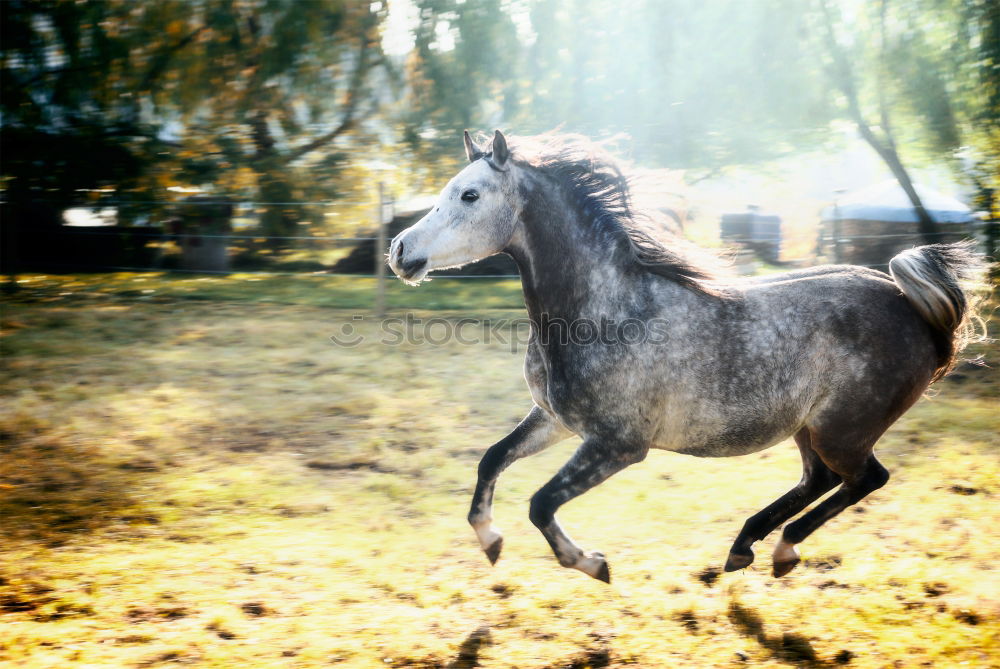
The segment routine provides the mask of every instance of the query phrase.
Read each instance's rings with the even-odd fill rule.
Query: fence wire
[[[313,271],[297,271],[243,270],[239,269],[221,270],[215,270],[121,266],[109,265],[91,266],[76,264],[49,263],[49,267],[58,267],[86,273],[83,268],[90,267],[95,273],[103,271],[118,271],[123,272],[206,275],[218,275],[222,276],[239,275],[286,277],[330,277],[377,278],[376,274],[344,273],[338,273],[321,270]],[[518,275],[494,274],[484,274],[452,275],[432,275],[433,280],[446,279],[509,279],[518,278]]]
[[[251,234],[216,234],[186,233],[161,233],[153,231],[143,231],[143,227],[135,227],[124,230],[100,230],[100,226],[66,226],[70,231],[61,230],[60,234],[70,235],[75,234],[91,236],[97,236],[101,235],[114,236],[147,237],[158,240],[165,239],[188,239],[193,238],[216,239],[247,239],[264,241],[269,240],[304,240],[346,242],[353,242],[376,241],[378,237],[336,237],[311,235],[297,236],[282,236]]]
[[[180,208],[195,206],[217,206],[221,205],[234,207],[279,206],[325,206],[329,207],[342,206],[369,206],[375,204],[370,201],[345,201],[341,200],[323,201],[231,201],[225,200],[183,201],[161,200],[115,200],[81,203],[71,205],[67,208],[102,209],[116,207],[122,205],[155,205],[174,206]]]
[[[261,244],[270,242],[323,243],[333,246],[377,243],[380,239],[375,236],[285,235],[268,235],[239,231],[224,233],[174,232],[156,230],[153,226],[135,226],[128,228],[104,229],[100,226],[64,226],[59,232],[67,237],[111,237],[145,239],[154,242],[189,241],[201,239],[216,240],[250,241]],[[377,278],[373,262],[372,273],[338,272],[326,270],[308,270],[291,271],[260,269],[193,269],[181,267],[164,267],[160,258],[153,267],[128,264],[101,264],[45,262],[45,266],[60,270],[95,272],[105,271],[170,273],[196,275],[241,275],[279,277],[314,276]],[[325,201],[190,200],[116,200],[82,203],[71,207],[96,210],[133,205],[163,205],[176,208],[231,206],[236,211],[259,207],[276,206],[370,207],[378,210],[377,199],[370,201],[329,200]],[[974,236],[984,224],[956,225],[962,230],[944,230],[928,234],[912,232],[864,234],[833,234],[829,229],[835,222],[826,221],[821,223],[815,240],[817,251],[824,247],[830,251],[837,245],[884,239],[912,239],[917,245],[929,237]],[[786,239],[719,235],[720,251],[744,249],[755,252],[765,246],[779,250]],[[435,275],[435,279],[497,279],[518,278],[516,274],[453,274]],[[778,260],[775,265],[800,265],[816,259],[812,257]],[[888,263],[869,264],[850,263],[884,270]],[[386,199],[382,204],[383,215],[396,203]]]

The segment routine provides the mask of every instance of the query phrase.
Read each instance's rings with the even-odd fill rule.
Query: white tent
[[[843,220],[863,220],[908,223],[916,223],[918,220],[912,204],[904,191],[896,180],[892,179],[844,195],[838,199],[836,205],[827,206],[821,211],[822,221]],[[954,198],[915,184],[914,187],[925,208],[934,220],[939,223],[970,223],[975,219],[969,207]]]

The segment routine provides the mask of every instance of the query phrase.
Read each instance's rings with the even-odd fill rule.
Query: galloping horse
[[[465,148],[470,163],[447,184],[432,211],[392,241],[387,261],[406,283],[417,284],[432,270],[462,265],[500,252],[512,256],[519,268],[532,331],[524,372],[535,405],[515,430],[485,451],[468,518],[491,564],[499,557],[503,536],[492,523],[493,492],[499,474],[513,462],[576,434],[584,440],[569,461],[530,500],[530,519],[547,539],[560,564],[609,583],[611,574],[603,554],[580,549],[554,519],[558,507],[640,460],[653,448],[706,457],[736,456],[761,451],[792,435],[802,456],[803,476],[795,487],[746,521],[727,558],[726,571],[747,567],[754,560],[753,545],[839,484],[838,490],[784,529],[773,555],[773,575],[782,577],[799,562],[798,545],[825,522],[886,483],[890,475],[872,453],[877,439],[938,379],[948,372],[963,345],[970,308],[958,280],[973,274],[981,262],[966,244],[932,245],[907,250],[892,259],[888,274],[858,266],[824,266],[758,279],[720,281],[642,226],[643,216],[631,206],[628,181],[612,158],[584,138],[556,134],[509,143],[498,130],[489,147],[478,146],[466,131]]]

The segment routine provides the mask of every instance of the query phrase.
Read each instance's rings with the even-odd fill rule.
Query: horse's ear
[[[472,162],[482,157],[484,153],[480,148],[475,145],[468,130],[464,130],[464,142],[466,154],[469,161]]]
[[[499,130],[496,129],[492,145],[492,159],[494,164],[498,167],[503,167],[509,158],[510,154],[505,137]]]

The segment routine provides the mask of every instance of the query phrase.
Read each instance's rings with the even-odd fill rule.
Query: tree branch
[[[292,162],[305,155],[322,147],[353,128],[357,123],[355,116],[360,97],[361,90],[367,73],[370,69],[369,56],[370,46],[372,42],[371,30],[376,23],[374,15],[369,14],[364,23],[357,55],[357,63],[351,77],[346,101],[340,123],[334,129],[291,151],[286,157],[286,162]]]
[[[81,72],[94,71],[98,70],[101,66],[100,64],[91,64],[87,65],[82,65],[61,67],[45,70],[37,73],[24,82],[20,82],[19,85],[25,88],[29,88],[36,83],[48,77],[70,72]],[[10,72],[13,74],[13,70],[7,70]]]
[[[251,135],[256,149],[255,160],[264,160],[272,155],[275,143],[268,126],[268,113],[262,109],[257,109],[249,118],[248,123],[251,129]]]
[[[329,132],[314,139],[305,145],[294,150],[287,155],[286,162],[292,162],[309,153],[320,148],[351,129],[355,126],[357,121],[353,117],[353,104],[350,109],[344,115],[340,124],[335,128]]]
[[[160,53],[141,81],[137,89],[140,92],[146,91],[158,77],[162,75],[168,65],[171,58],[179,51],[188,45],[206,29],[206,25],[202,25],[185,36],[180,40]]]
[[[890,148],[895,152],[897,151],[888,112],[885,94],[884,76],[886,65],[885,51],[886,47],[886,16],[888,4],[888,0],[881,0],[880,6],[879,25],[880,30],[879,57],[877,81],[881,129]]]

